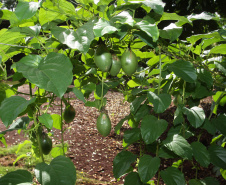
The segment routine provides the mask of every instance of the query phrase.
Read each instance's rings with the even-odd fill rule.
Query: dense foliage
[[[51,132],[46,133],[42,130],[50,131],[53,127],[60,130],[64,135],[64,124],[70,122],[76,114],[73,108],[65,97],[66,93],[72,92],[89,107],[96,107],[100,114],[97,123],[97,128],[103,136],[107,136],[112,128],[105,106],[108,99],[104,97],[108,90],[112,89],[122,92],[126,101],[130,102],[130,114],[121,120],[114,129],[118,135],[123,124],[127,124],[131,127],[123,133],[123,151],[117,154],[113,162],[113,172],[116,180],[125,175],[125,184],[153,184],[152,177],[156,176],[158,185],[161,178],[167,185],[198,184],[220,184],[214,177],[199,177],[199,170],[214,164],[216,172],[226,178],[226,151],[225,147],[226,125],[226,114],[225,110],[226,96],[225,90],[226,86],[226,37],[225,20],[217,13],[210,13],[204,12],[193,14],[181,15],[164,11],[165,3],[153,0],[145,1],[79,0],[75,1],[57,0],[19,0],[14,11],[2,7],[0,14],[2,22],[9,21],[9,27],[0,30],[0,117],[7,130],[0,133],[0,140],[7,146],[4,136],[6,132],[23,129],[32,141],[32,150],[35,157],[41,158],[43,162],[38,164],[35,168],[35,176],[41,184],[57,184],[74,185],[76,180],[76,170],[72,162],[64,155],[67,149],[62,138],[62,146],[57,146],[57,153],[54,149],[53,159],[49,165],[45,163],[44,155],[52,151]],[[32,176],[29,171],[19,170],[8,174],[0,178],[0,184],[12,183],[16,184],[23,183],[32,184]],[[188,160],[196,170],[196,179],[185,179],[183,165]],[[49,108],[57,97],[61,99],[61,115],[47,113]],[[172,103],[172,99],[176,109],[173,120],[169,122],[165,120],[163,115]],[[205,113],[200,104],[201,100],[212,95],[212,106],[210,112]],[[25,84],[29,84],[30,92],[28,100],[19,95],[17,88]],[[128,146],[139,143],[140,155],[138,156],[127,150]],[[211,142],[203,143],[200,139],[205,131],[212,135]],[[163,169],[161,165],[164,159],[174,159],[174,164]],[[193,27],[196,20],[201,22],[201,34]],[[207,26],[209,22],[218,26],[213,31]],[[94,92],[95,101],[86,100]],[[14,61],[14,56],[21,56],[19,61]],[[47,143],[46,148],[41,147]]]

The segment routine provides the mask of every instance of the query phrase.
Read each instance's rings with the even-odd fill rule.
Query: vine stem
[[[102,72],[102,78],[101,83],[102,87],[101,92],[101,103],[99,108],[99,112],[101,109],[103,104],[103,100],[104,86],[104,72]]]
[[[65,157],[64,144],[64,140],[63,136],[64,132],[63,127],[63,119],[62,121],[63,111],[62,112],[63,104],[62,106],[63,101],[61,97],[61,142],[62,146],[63,154]]]

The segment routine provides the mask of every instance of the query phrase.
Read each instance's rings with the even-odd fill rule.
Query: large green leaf
[[[123,24],[127,24],[131,26],[134,26],[135,22],[130,12],[128,11],[123,11],[113,17],[111,18],[110,22],[115,23]]]
[[[196,81],[197,77],[196,71],[192,63],[188,61],[180,60],[178,60],[174,62],[168,66],[169,70],[173,71],[175,74],[177,76],[188,82],[192,83]]]
[[[203,109],[198,107],[193,107],[190,109],[189,109],[185,107],[184,106],[182,110],[185,115],[187,115],[187,118],[192,126],[196,128],[200,127],[204,122],[205,120],[205,113]]]
[[[162,113],[168,108],[171,103],[171,96],[169,94],[163,93],[159,95],[157,95],[154,93],[150,91],[149,91],[147,95],[149,102],[151,102],[154,106],[154,111],[157,113]]]
[[[93,29],[93,31],[96,37],[100,37],[106,34],[110,34],[115,32],[116,30],[117,32],[117,28],[109,24],[111,23],[104,19],[99,19],[98,22],[95,23]]]
[[[0,134],[5,134],[5,133],[10,131],[22,129],[26,129],[27,126],[30,121],[29,117],[22,117],[20,118],[19,118],[11,124],[9,128],[7,130],[0,132]]]
[[[186,184],[184,176],[184,174],[176,168],[172,167],[168,167],[167,169],[160,172],[160,174],[162,178],[166,184],[167,185],[184,185]]]
[[[43,162],[36,165],[35,170],[35,174],[40,184],[41,183],[43,185],[64,185],[62,184],[69,185],[75,185],[76,179],[76,170],[74,165],[72,161],[68,158],[64,156],[59,156],[55,158],[54,158],[49,165]]]
[[[161,30],[159,30],[160,33],[160,37],[167,39],[171,40],[169,41],[174,41],[181,35],[182,31],[182,27],[178,27],[176,24],[172,23],[171,24]]]
[[[72,91],[76,96],[77,98],[85,103],[86,103],[86,101],[83,94],[77,87],[73,87]]]
[[[13,120],[19,116],[19,114],[26,110],[27,106],[35,101],[35,98],[33,98],[30,100],[26,100],[25,98],[18,96],[12,96],[9,98],[7,98],[3,101],[2,102],[0,108],[0,117],[5,126],[7,127],[11,124]]]
[[[175,13],[173,13],[163,12],[161,19],[161,21],[166,20],[172,20],[179,21],[175,24],[178,26],[181,26],[186,23],[190,23],[188,19],[184,16],[181,16]]]
[[[216,118],[212,119],[211,121],[218,130],[225,136],[226,136],[226,115],[225,114],[221,114]]]
[[[165,120],[161,119],[158,120],[157,118],[152,115],[145,116],[141,123],[141,134],[143,139],[146,144],[150,144],[152,143],[161,136],[161,135],[166,129],[168,125],[168,124]]]
[[[194,157],[199,164],[204,167],[208,167],[208,166],[210,163],[210,158],[208,150],[206,148],[202,143],[198,142],[195,142],[191,143],[191,145]]]
[[[52,129],[53,125],[53,120],[50,114],[46,113],[45,113],[40,116],[38,116],[38,118],[40,122],[41,123],[45,125],[47,127],[45,128]]]
[[[177,134],[173,135],[171,135],[166,138],[163,142],[164,146],[168,148],[169,150],[174,152],[176,154],[183,158],[191,160],[192,158],[192,149],[189,143],[181,136]]]
[[[91,20],[80,27],[75,31],[59,27],[55,27],[51,29],[51,33],[62,43],[73,49],[77,49],[81,52],[83,53],[87,53],[90,47],[90,45],[94,38],[94,36],[93,29],[95,20]]]
[[[51,21],[60,20],[65,21],[67,18],[67,16],[65,15],[63,10],[58,6],[56,6],[54,0],[52,3],[50,0],[46,0],[46,1],[42,3],[42,8],[40,8],[39,13],[39,22],[42,26],[43,25],[47,23],[50,23]],[[60,2],[62,1],[58,1],[58,3]],[[62,7],[62,2],[61,5]],[[66,4],[68,3],[63,3]]]
[[[62,97],[63,95],[66,91],[68,86],[71,84],[73,76],[72,71],[72,65],[70,59],[64,55],[59,53],[50,53],[44,58],[39,57],[41,56],[33,55],[29,55],[25,57],[24,57],[18,62],[16,64],[17,71],[22,73],[24,77],[25,77],[32,83],[45,90],[50,91],[54,93],[59,97]]]
[[[19,1],[15,10],[15,13],[17,17],[19,20],[28,19],[35,15],[39,7],[39,3],[37,2],[33,2]]]
[[[135,100],[134,99],[130,105],[130,112],[135,115],[137,111],[141,105],[141,103],[147,98],[145,97],[147,96],[143,95],[139,97],[138,96]]]
[[[62,126],[61,117],[59,114],[53,114],[51,115],[53,122],[53,127],[57,129],[61,130],[61,124]]]
[[[222,44],[217,46],[216,46],[210,50],[210,53],[219,54],[226,54],[226,44]]]
[[[160,164],[160,158],[156,157],[153,158],[149,155],[143,155],[140,159],[138,166],[138,172],[142,181],[142,182],[146,183],[147,182],[155,175],[159,168]]]
[[[163,2],[161,1],[163,0],[160,0],[156,1],[142,1],[142,2],[144,5],[149,7],[153,9],[156,13],[161,14],[163,14],[164,10],[165,3]]]
[[[211,145],[213,146],[210,146],[208,150],[210,154],[210,162],[216,166],[217,166],[221,168],[226,169],[226,149],[220,146],[216,145]]]
[[[116,157],[114,158],[113,163],[113,173],[115,178],[117,179],[128,171],[126,170],[129,170],[130,166],[136,159],[136,155],[135,155],[132,153],[128,151],[120,151],[122,152],[118,153]]]
[[[156,24],[152,24],[149,22],[145,20],[143,20],[135,24],[135,27],[143,31],[154,40],[152,41],[155,42],[158,40],[159,34],[158,28]]]
[[[136,172],[132,172],[128,174],[125,178],[125,180],[124,185],[143,185],[143,184],[140,179],[139,174]]]
[[[123,137],[125,142],[127,143],[131,143],[131,144],[141,139],[141,137],[140,128],[133,128],[130,130],[126,130],[124,133]]]
[[[8,173],[4,176],[0,178],[0,184],[3,185],[17,185],[21,184],[28,185],[34,184],[32,182],[33,178],[30,172],[25,170],[15,170],[17,171],[10,172]]]

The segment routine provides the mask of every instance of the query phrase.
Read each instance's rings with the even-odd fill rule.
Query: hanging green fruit
[[[130,76],[136,71],[138,65],[138,61],[136,56],[134,52],[132,51],[130,47],[128,47],[126,51],[123,53],[121,58],[122,68],[125,73]]]
[[[111,54],[108,50],[105,44],[101,41],[100,45],[97,48],[94,56],[94,60],[95,62],[97,67],[103,72],[107,72],[109,71],[112,64],[112,58]]]
[[[52,149],[52,141],[45,132],[43,132],[40,137],[40,144],[42,152],[44,155],[48,155]]]
[[[117,75],[119,72],[121,68],[121,61],[116,54],[112,54],[112,63],[110,71],[110,75],[114,76],[118,76]]]
[[[102,111],[97,119],[97,129],[101,135],[105,137],[108,136],[111,130],[111,122],[109,117],[108,114],[107,114],[103,112]]]
[[[72,105],[68,104],[65,109],[64,114],[63,112],[63,117],[66,123],[69,123],[73,121],[75,117],[76,113],[75,110]]]

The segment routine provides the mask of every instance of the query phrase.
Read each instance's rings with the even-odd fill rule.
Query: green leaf
[[[59,156],[55,158],[54,158],[49,165],[43,162],[36,165],[35,169],[35,173],[36,177],[41,184],[44,185],[56,185],[60,184],[75,185],[76,179],[76,170],[74,165],[72,161],[68,158],[64,156]]]
[[[19,1],[15,10],[15,13],[17,17],[19,20],[28,19],[34,16],[36,13],[39,7],[39,3],[37,2],[31,2]]]
[[[177,21],[175,20],[179,21],[175,24],[178,26],[181,26],[186,23],[189,23],[189,20],[184,16],[179,16],[178,14],[174,13],[163,12],[161,19],[161,21],[168,20],[173,20]]]
[[[195,159],[200,165],[204,167],[208,167],[208,166],[210,163],[210,158],[209,153],[205,146],[202,143],[198,142],[194,142],[192,143],[191,144],[191,145],[193,153]]]
[[[166,184],[167,185],[184,185],[186,184],[184,176],[184,174],[176,168],[172,167],[169,167],[165,170],[160,172],[160,174],[162,178]]]
[[[216,166],[217,166],[221,168],[226,169],[226,149],[220,146],[216,145],[211,145],[213,146],[210,146],[208,150],[210,154],[210,162]]]
[[[203,82],[209,87],[212,87],[213,83],[213,79],[211,73],[205,69],[202,69],[198,70],[198,78]]]
[[[157,13],[161,15],[163,14],[164,10],[165,3],[163,2],[161,1],[163,0],[160,0],[156,1],[142,1],[142,3],[146,6],[150,7],[151,8]]]
[[[156,24],[152,24],[149,22],[145,20],[143,20],[135,24],[135,27],[143,31],[154,40],[152,41],[155,42],[158,40],[159,34],[158,28]]]
[[[174,62],[168,66],[169,70],[174,72],[176,76],[180,77],[181,78],[187,82],[188,82],[192,83],[196,81],[197,77],[196,71],[192,63],[188,61],[180,60],[178,60]]]
[[[133,128],[130,130],[126,130],[124,133],[123,137],[125,142],[131,144],[141,139],[141,135],[140,128]]]
[[[211,53],[218,54],[226,54],[226,44],[220,44],[222,45],[215,46],[215,47],[211,49],[209,54],[213,54]]]
[[[203,184],[200,180],[196,179],[192,179],[190,180],[189,181],[189,185],[203,185]]]
[[[137,156],[132,153],[128,151],[121,151],[121,152],[117,154],[113,161],[113,173],[115,178],[117,179],[126,173],[132,163],[135,162]]]
[[[128,115],[126,116],[118,122],[118,123],[115,127],[115,132],[116,134],[120,134],[120,130],[124,122],[130,118],[132,116]]]
[[[83,94],[77,87],[73,87],[72,91],[76,96],[77,98],[85,103],[86,103],[86,101]]]
[[[225,136],[226,136],[226,115],[224,114],[220,114],[217,118],[213,118],[211,121],[216,128]]]
[[[203,184],[208,185],[220,185],[220,184],[217,179],[216,179],[213,177],[207,177],[202,180],[201,181]]]
[[[10,172],[8,173],[4,176],[0,178],[0,184],[3,185],[15,185],[24,184],[29,185],[33,184],[32,182],[33,178],[30,172],[25,170],[15,170],[17,171]]]
[[[115,23],[123,24],[127,24],[131,26],[134,26],[135,23],[133,18],[129,11],[123,11],[113,17],[111,18],[110,22]]]
[[[169,39],[171,42],[176,40],[181,34],[183,29],[181,28],[183,27],[178,27],[176,24],[172,23],[171,24],[161,30],[159,30],[160,34],[160,37],[167,39]]]
[[[189,109],[185,107],[184,106],[182,110],[185,115],[187,115],[187,118],[192,126],[196,128],[200,127],[204,122],[205,120],[205,113],[203,109],[195,106],[196,107],[191,107],[193,108]]]
[[[40,116],[38,116],[38,118],[40,122],[41,123],[45,125],[47,127],[45,128],[52,129],[53,125],[53,120],[50,114],[46,113],[45,113]]]
[[[83,53],[87,53],[90,47],[90,45],[94,38],[93,28],[95,21],[93,20],[91,20],[80,27],[75,31],[59,27],[56,27],[51,29],[51,33],[62,43],[73,49],[77,49],[81,52]]]
[[[71,84],[73,76],[72,71],[72,65],[70,59],[64,55],[59,53],[53,53],[53,52],[48,54],[45,58],[41,58],[40,56],[36,55],[29,55],[24,57],[18,62],[16,64],[17,71],[22,73],[25,78],[26,78],[32,83],[36,85],[40,88],[47,90],[45,91],[50,91],[54,93],[59,97],[62,97],[63,95],[66,91],[68,86]]]
[[[142,105],[141,105],[134,116],[134,120],[137,122],[144,118],[146,116],[150,114],[151,108],[151,107],[145,104],[144,104]]]
[[[215,135],[216,131],[216,127],[206,118],[203,125],[202,124],[202,128],[203,128],[209,133],[213,135]]]
[[[133,101],[130,105],[130,111],[132,114],[136,114],[137,111],[141,105],[141,104],[146,98],[146,96],[144,95],[139,97],[138,97],[134,100]]]
[[[138,166],[138,172],[142,181],[142,182],[146,183],[147,182],[155,175],[159,168],[160,164],[160,159],[159,157],[155,157],[153,158],[149,155],[143,155],[140,159]]]
[[[58,114],[53,114],[51,115],[53,122],[53,127],[59,130],[61,130],[61,123],[62,125],[61,120],[61,116]]]
[[[21,32],[19,33],[24,34],[28,36],[36,37],[38,36],[40,32],[41,26],[35,25],[36,26],[24,27],[15,27],[10,30],[13,32]]]
[[[158,45],[154,42],[153,41],[152,37],[151,37],[146,33],[143,31],[134,31],[133,34],[134,36],[138,36],[142,41],[148,45],[153,48],[156,48],[157,46]]]
[[[98,20],[99,21],[95,23],[93,29],[94,34],[96,37],[100,37],[106,34],[111,34],[117,31],[117,28],[109,24],[111,23],[106,20],[102,18]]]
[[[149,91],[147,95],[149,102],[150,102],[154,105],[154,109],[155,113],[162,113],[168,108],[171,103],[171,96],[169,94],[163,93],[159,95],[157,95],[154,93],[150,91]]]
[[[0,108],[0,117],[5,126],[7,127],[11,124],[13,120],[19,116],[19,114],[26,110],[27,106],[30,104],[35,102],[35,98],[33,98],[30,100],[26,100],[25,98],[18,96],[12,96],[9,98],[7,98],[3,101],[2,102]]]
[[[51,151],[51,155],[54,159],[55,158],[58,156],[63,156],[65,152],[66,153],[68,148],[65,144],[64,146],[64,150],[63,151],[63,147],[59,146],[58,147],[54,147]]]
[[[0,132],[0,134],[5,134],[5,133],[10,131],[22,129],[26,129],[27,126],[30,121],[29,117],[22,117],[20,118],[19,118],[11,124],[9,128],[7,130]]]
[[[161,119],[158,120],[157,118],[152,115],[145,116],[141,123],[141,134],[143,139],[146,144],[150,144],[154,142],[155,140],[159,138],[166,129],[168,125],[168,124],[165,120]]]
[[[124,185],[143,185],[143,184],[140,179],[139,174],[136,172],[132,172],[128,174],[125,178],[125,180]]]
[[[171,135],[166,138],[163,142],[164,146],[168,148],[169,150],[174,152],[176,154],[185,159],[189,159],[190,161],[192,158],[192,149],[189,143],[181,136],[177,134],[173,135]]]

